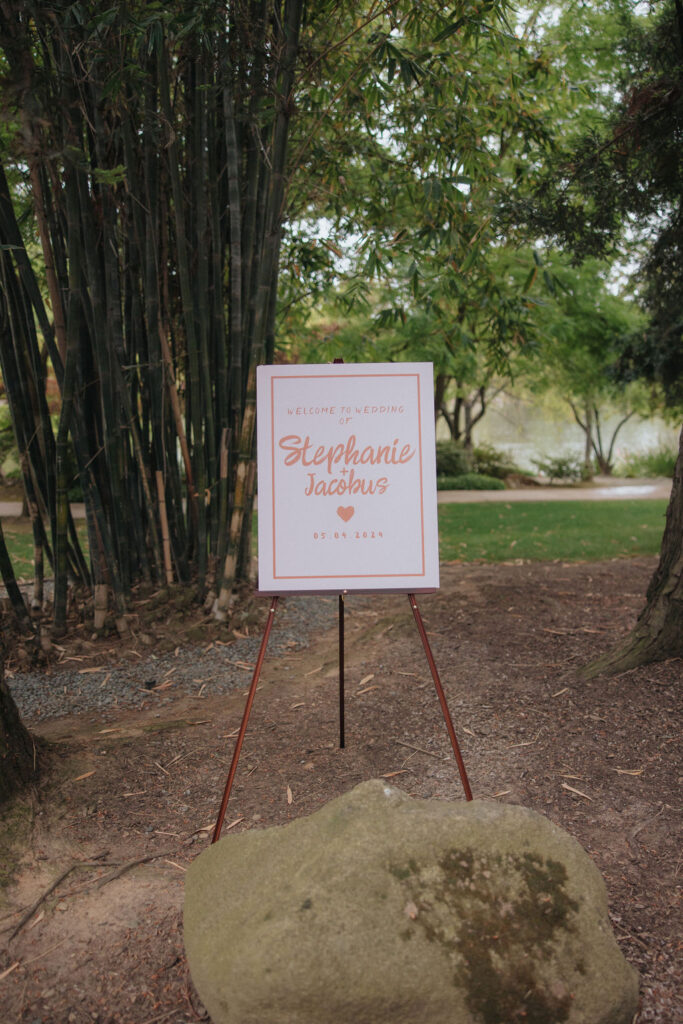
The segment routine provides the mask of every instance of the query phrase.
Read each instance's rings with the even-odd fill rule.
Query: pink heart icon
[[[337,514],[344,522],[348,522],[353,516],[356,509],[352,506],[339,506],[337,509]]]

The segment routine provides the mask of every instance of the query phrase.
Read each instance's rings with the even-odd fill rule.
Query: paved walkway
[[[673,482],[667,478],[641,479],[643,480],[605,477],[596,477],[592,482],[573,486],[562,486],[558,485],[523,487],[513,489],[481,491],[439,491],[437,497],[438,503],[506,502],[586,500],[623,500],[653,498],[669,499]]]
[[[21,501],[4,501],[0,500],[0,519],[9,518],[21,518],[22,512],[22,505]],[[85,514],[84,505],[81,503],[72,503],[71,509],[74,519],[85,519]]]

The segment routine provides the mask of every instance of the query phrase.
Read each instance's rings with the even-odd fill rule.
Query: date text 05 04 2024
[[[337,540],[374,539],[383,538],[383,531],[367,530],[362,531],[357,530],[353,531],[317,531],[313,532],[313,540],[319,540],[332,539]]]

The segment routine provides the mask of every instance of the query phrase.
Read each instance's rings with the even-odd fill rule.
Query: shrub
[[[0,480],[7,485],[16,483],[21,481],[21,468],[16,456],[16,450],[10,450],[4,458],[0,462]]]
[[[505,486],[502,480],[498,478],[476,473],[466,473],[453,476],[437,475],[437,490],[504,490]]]
[[[678,454],[676,449],[665,447],[660,448],[649,452],[628,454],[622,459],[618,468],[618,475],[629,478],[638,477],[673,477],[674,469]]]
[[[519,467],[511,462],[505,453],[499,451],[489,444],[474,446],[472,453],[472,469],[478,473],[501,479],[511,475],[520,475],[522,472]]]
[[[454,441],[445,441],[436,443],[436,457],[437,475],[458,476],[472,471],[472,460],[471,453],[465,450],[463,446]]]
[[[0,403],[0,464],[4,459],[15,446],[15,442],[11,418],[9,408],[4,403]]]
[[[540,472],[551,480],[563,480],[571,482],[577,482],[587,478],[586,466],[581,458],[566,455],[532,460]]]

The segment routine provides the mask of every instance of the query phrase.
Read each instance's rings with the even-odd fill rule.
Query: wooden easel
[[[280,596],[273,596],[249,691],[217,820],[212,837],[212,844],[219,839],[233,784],[241,751],[262,669],[268,642]],[[408,596],[420,638],[422,642],[437,693],[467,801],[472,801],[472,793],[443,688],[415,596],[412,592]],[[339,613],[339,742],[340,748],[345,748],[345,732],[344,707],[345,701],[344,682],[344,593],[340,593],[338,601]]]

